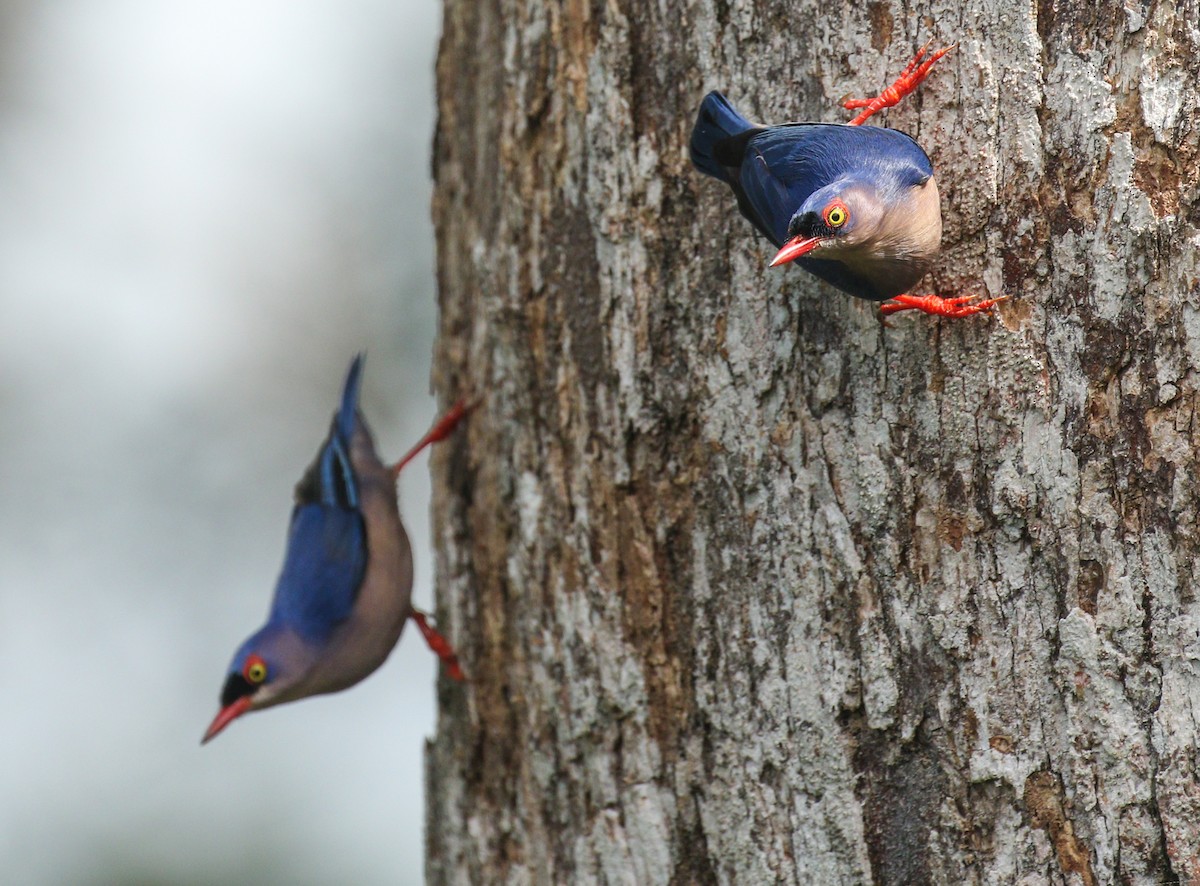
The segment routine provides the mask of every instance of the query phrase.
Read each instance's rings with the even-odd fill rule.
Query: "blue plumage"
[[[332,422],[330,431],[311,467],[297,485],[284,563],[277,585],[268,620],[289,626],[305,639],[322,643],[351,610],[366,567],[367,547],[363,514],[358,510],[360,495],[350,453],[358,416],[358,405],[363,357],[359,354],[351,363],[343,389],[340,407]]]
[[[231,663],[221,695],[221,709],[203,738],[206,742],[245,712],[321,693],[337,691],[358,682],[382,664],[398,640],[405,622],[412,617],[435,652],[447,662],[451,676],[462,678],[452,648],[411,605],[412,571],[411,549],[398,512],[394,485],[400,468],[426,444],[443,438],[467,412],[461,403],[396,466],[383,465],[375,452],[370,432],[358,408],[363,359],[361,355],[352,361],[329,433],[296,488],[284,562],[266,623],[241,644]]]
[[[871,185],[880,201],[897,202],[911,189],[922,185],[934,174],[928,156],[909,136],[901,132],[875,127],[820,123],[794,123],[767,128],[748,141],[738,181],[757,218],[756,224],[777,247],[791,238],[796,213],[817,191],[836,183],[863,183]]]
[[[825,123],[793,123],[771,126],[754,125],[737,112],[721,93],[711,91],[702,102],[690,144],[690,156],[698,169],[731,185],[742,214],[778,248],[794,240],[806,247],[795,258],[803,268],[853,296],[882,301],[905,291],[923,275],[940,242],[940,211],[936,222],[936,237],[908,243],[887,236],[888,230],[923,212],[918,197],[932,179],[933,170],[927,154],[906,134],[876,127]],[[837,203],[848,216],[835,230],[823,215]],[[858,248],[841,251],[825,248],[813,255],[818,247],[852,245]],[[901,241],[895,255],[885,254],[891,240]],[[890,268],[873,267],[877,253]],[[883,243],[882,255],[863,247]],[[859,221],[880,221],[868,231]],[[896,273],[897,266],[909,272]]]
[[[849,124],[797,123],[768,126],[752,124],[719,92],[711,92],[702,100],[690,141],[690,159],[699,170],[730,185],[742,214],[779,249],[770,266],[793,262],[841,290],[861,298],[882,302],[883,315],[911,309],[951,317],[961,317],[989,310],[1005,297],[975,301],[973,296],[944,297],[906,294],[928,271],[939,250],[942,230],[938,190],[928,155],[908,136],[897,131],[861,125],[872,115],[903,100],[953,46],[931,52],[927,42],[888,88],[873,98],[847,100],[843,107],[862,110]]]
[[[350,615],[365,570],[367,551],[363,518],[359,512],[326,505],[304,505],[296,508],[292,517],[285,561],[279,578],[268,620],[289,626],[307,642],[324,642],[335,627]]]
[[[717,146],[744,134],[752,134],[764,131],[765,127],[756,126],[740,114],[720,92],[712,91],[702,101],[689,146],[691,160],[696,167],[707,174],[729,183],[733,181],[722,162],[717,156]]]
[[[297,490],[297,500],[318,501],[324,505],[352,509],[358,507],[358,491],[349,453],[357,414],[363,356],[358,354],[352,362],[344,386],[340,408],[334,418],[330,432],[316,460],[318,472],[315,477],[305,476]]]

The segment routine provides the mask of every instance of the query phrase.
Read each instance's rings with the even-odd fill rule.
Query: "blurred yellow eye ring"
[[[824,218],[827,225],[832,228],[837,228],[842,226],[847,222],[849,215],[847,208],[842,203],[836,203],[827,208]]]
[[[267,678],[267,667],[264,661],[260,658],[256,656],[251,656],[247,661],[244,670],[244,677],[251,683],[256,684],[260,684]]]

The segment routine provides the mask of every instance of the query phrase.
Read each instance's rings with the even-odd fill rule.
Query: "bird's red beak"
[[[243,714],[251,707],[251,696],[243,696],[220,710],[208,728],[202,739],[201,744],[205,744],[217,735],[231,722]]]
[[[819,237],[805,238],[801,236],[797,236],[786,242],[769,264],[772,268],[795,260],[814,250],[822,244],[824,238]]]

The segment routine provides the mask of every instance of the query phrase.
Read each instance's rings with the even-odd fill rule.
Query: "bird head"
[[[791,218],[787,232],[788,238],[770,264],[771,268],[789,262],[819,250],[821,259],[838,260],[875,239],[887,214],[887,204],[872,185],[851,180],[839,180],[812,193]]]
[[[220,697],[220,709],[205,733],[201,743],[207,743],[243,714],[284,702],[303,694],[301,687],[308,670],[306,664],[311,658],[302,642],[291,632],[269,623],[245,641],[233,657]]]

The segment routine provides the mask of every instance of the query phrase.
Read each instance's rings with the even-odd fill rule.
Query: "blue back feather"
[[[926,153],[907,135],[898,131],[874,127],[818,123],[796,123],[769,127],[750,139],[741,166],[738,185],[744,194],[744,201],[757,217],[750,219],[779,247],[787,240],[788,226],[794,214],[814,192],[838,180],[861,182],[873,186],[882,200],[897,200],[905,190],[919,184],[934,173]]]

